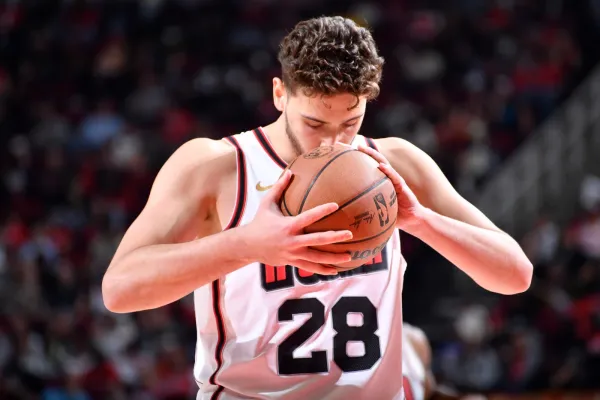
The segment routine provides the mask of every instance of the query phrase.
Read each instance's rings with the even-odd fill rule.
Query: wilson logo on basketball
[[[355,251],[351,252],[352,261],[353,260],[361,260],[368,259],[374,257],[386,247],[387,241],[379,246],[376,247],[370,250],[359,251]]]

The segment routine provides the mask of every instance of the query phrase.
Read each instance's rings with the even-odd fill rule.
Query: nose
[[[343,140],[345,139],[344,135],[338,134],[334,134],[336,135],[329,135],[320,139],[320,146],[327,146],[334,145],[339,142],[349,144],[351,143],[346,143],[347,140]]]

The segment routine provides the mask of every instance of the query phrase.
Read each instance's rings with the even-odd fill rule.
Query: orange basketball
[[[288,167],[293,173],[292,181],[281,198],[280,207],[283,214],[294,216],[319,205],[334,202],[339,205],[340,209],[304,229],[306,233],[334,230],[349,230],[353,232],[353,238],[349,241],[328,245],[315,247],[314,249],[336,253],[349,252],[353,261],[335,266],[342,270],[355,268],[365,264],[381,252],[393,233],[397,216],[397,204],[396,193],[392,183],[386,175],[378,169],[378,163],[369,156],[349,146],[337,144],[333,146],[324,146],[316,148],[296,158]]]

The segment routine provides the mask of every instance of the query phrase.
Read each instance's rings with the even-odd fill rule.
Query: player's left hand
[[[372,148],[360,145],[358,149],[367,154],[379,162],[379,169],[386,174],[393,184],[397,193],[398,209],[398,213],[396,226],[405,231],[410,231],[410,228],[420,223],[420,217],[425,207],[421,205],[416,196],[406,183],[404,179],[394,169],[386,158],[380,153]]]

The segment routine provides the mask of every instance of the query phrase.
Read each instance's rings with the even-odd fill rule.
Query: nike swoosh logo
[[[274,185],[262,186],[260,182],[259,181],[256,185],[256,190],[262,192],[269,190]]]

